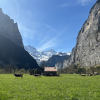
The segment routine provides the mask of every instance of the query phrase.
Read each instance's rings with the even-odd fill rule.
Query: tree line
[[[71,65],[67,67],[66,67],[63,69],[57,71],[58,74],[63,74],[61,73],[68,74],[74,74],[72,73],[80,74],[91,73],[98,72],[96,73],[100,74],[100,65],[95,66],[83,67],[82,67],[78,65],[72,64],[74,65]],[[29,74],[31,72],[35,74],[35,72],[36,74],[38,70],[40,74],[41,71],[41,67],[43,72],[44,64],[45,63],[43,63],[40,68],[40,69],[35,69],[37,70],[33,69],[27,69],[27,70],[23,68],[22,69],[18,69],[18,68],[15,64],[14,66],[10,65],[5,65],[4,67],[0,65],[0,74],[12,74],[16,73]]]
[[[81,74],[91,73],[98,72],[96,73],[100,74],[100,65],[95,66],[83,67],[82,67],[78,65],[72,64],[74,65],[71,65],[67,67],[66,67],[63,69],[57,71],[60,75],[61,73],[68,74],[74,74],[72,73]]]
[[[22,69],[18,69],[18,68],[15,64],[14,66],[10,65],[5,65],[3,68],[0,64],[0,74],[11,74],[18,73],[27,74],[28,73],[29,74],[30,73],[30,69],[27,70],[23,68]]]

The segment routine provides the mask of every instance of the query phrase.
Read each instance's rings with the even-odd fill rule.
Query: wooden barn
[[[53,76],[57,75],[57,69],[54,67],[45,67],[44,70],[45,75],[48,76]]]

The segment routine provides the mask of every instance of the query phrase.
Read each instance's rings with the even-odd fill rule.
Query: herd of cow
[[[19,77],[23,78],[23,74],[14,74],[15,77]],[[34,74],[34,76],[39,76],[40,77],[42,75],[38,74]]]
[[[15,77],[19,77],[23,78],[23,74],[14,74]],[[40,77],[42,76],[39,74],[31,74],[29,75],[33,75],[37,77],[39,76]],[[50,76],[53,76],[51,73]],[[59,74],[55,75],[58,76],[59,76]]]
[[[96,73],[92,74],[94,73],[90,73],[86,74],[80,74],[80,76],[94,76],[99,75],[97,73],[95,74]]]
[[[88,74],[80,74],[80,76],[93,76],[94,75],[95,76],[95,75],[99,75],[97,73],[96,74],[95,73],[93,74],[93,73],[88,73]],[[14,74],[15,77],[20,77],[23,78],[23,74]],[[34,76],[38,77],[38,76],[41,77],[41,75],[40,74],[34,74]],[[53,76],[51,73],[50,76]],[[59,76],[59,74],[56,75],[56,76]],[[33,74],[30,74],[30,75],[33,75]]]

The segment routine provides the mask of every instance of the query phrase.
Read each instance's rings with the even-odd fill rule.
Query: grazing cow
[[[94,74],[90,73],[90,77],[91,76]]]
[[[49,74],[49,76],[53,76],[53,74]]]
[[[31,72],[30,75],[33,75]]]
[[[85,74],[81,74],[81,76],[87,76]]]
[[[19,77],[23,78],[23,74],[15,74],[14,73],[15,77]]]
[[[40,74],[34,74],[34,76],[39,77],[37,76],[41,77]]]
[[[56,76],[61,76],[58,74],[56,74]]]

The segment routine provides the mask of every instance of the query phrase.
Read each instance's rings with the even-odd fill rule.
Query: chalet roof
[[[58,70],[54,67],[45,67],[44,71],[56,71]]]

